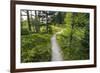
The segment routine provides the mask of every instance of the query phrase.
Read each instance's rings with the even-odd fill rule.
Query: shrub
[[[28,35],[30,33],[28,29],[23,28],[22,30],[21,28],[21,35]]]
[[[58,41],[58,43],[60,46],[62,51],[62,53],[64,60],[84,60],[84,59],[89,59],[89,52],[88,51],[89,48],[84,49],[84,45],[82,44],[82,38],[83,36],[81,36],[82,35],[82,32],[81,32],[82,30],[81,31],[78,31],[78,28],[77,31],[75,31],[75,33],[73,34],[73,38],[71,44],[70,44],[70,33],[66,31],[63,31],[63,33],[57,35],[57,41]],[[78,31],[78,32],[77,31]],[[88,44],[87,45],[88,45]]]
[[[51,59],[51,46],[50,39],[51,35],[47,34],[42,34],[44,35],[38,34],[33,34],[31,35],[23,35],[21,41],[22,42],[21,49],[21,55],[22,59],[21,57],[21,62],[41,62],[50,61]]]

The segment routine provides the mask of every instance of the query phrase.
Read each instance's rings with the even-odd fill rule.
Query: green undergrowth
[[[22,35],[21,38],[21,44],[22,42],[21,49],[21,62],[41,62],[50,61],[51,59],[51,43],[50,42],[51,34],[33,34],[31,35]]]

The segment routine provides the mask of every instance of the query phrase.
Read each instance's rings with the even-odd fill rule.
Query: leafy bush
[[[40,34],[31,34],[33,35],[28,35],[22,36],[21,43],[22,41],[21,50],[21,55],[22,59],[21,57],[21,62],[41,62],[50,61],[51,59],[51,46],[50,39],[51,35],[49,34],[42,34],[44,35]]]
[[[66,25],[66,29],[61,33],[57,35],[57,40],[60,46],[61,46],[62,52],[62,53],[64,60],[82,60],[89,59],[89,14],[87,13],[74,13],[68,12],[70,13],[67,13],[64,20]]]
[[[89,53],[88,49],[90,48],[86,48],[85,50],[84,45],[82,42],[83,35],[82,32],[84,31],[80,30],[82,31],[78,31],[78,28],[76,32],[76,29],[74,35],[73,33],[73,38],[71,44],[70,43],[70,33],[66,30],[62,32],[64,33],[58,34],[57,35],[57,39],[58,43],[60,46],[62,50],[62,53],[64,60],[80,60],[89,59]],[[84,38],[83,40],[85,41]]]
[[[30,33],[29,30],[24,28],[25,29],[21,29],[21,35],[28,35]]]

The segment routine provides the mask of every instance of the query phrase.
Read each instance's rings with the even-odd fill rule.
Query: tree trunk
[[[29,15],[29,11],[27,9],[27,19],[28,23],[29,31],[31,31],[31,24]]]
[[[70,40],[70,45],[69,45],[71,49],[72,47],[73,36],[74,30],[74,19],[75,13],[72,13],[72,19],[71,17],[72,20],[71,27]]]
[[[20,12],[21,16],[20,18],[21,22],[21,29],[23,29],[23,22],[22,11]]]
[[[48,15],[46,11],[46,28],[48,34]]]
[[[37,25],[37,14],[35,9],[35,32],[38,32]]]

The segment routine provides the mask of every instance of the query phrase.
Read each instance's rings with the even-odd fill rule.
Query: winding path
[[[62,61],[63,60],[62,57],[61,53],[59,52],[61,52],[60,49],[60,48],[56,40],[56,34],[54,34],[51,39],[52,49],[52,61]]]

